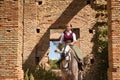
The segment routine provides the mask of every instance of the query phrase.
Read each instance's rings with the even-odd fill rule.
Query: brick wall
[[[18,5],[20,5],[20,1],[19,3],[18,0],[0,0],[0,79],[3,80],[21,80],[23,76],[22,72],[21,59],[22,61],[21,56],[21,54],[22,53],[18,52],[18,47],[20,47],[18,43],[19,43],[18,32],[19,25],[18,24],[18,13],[19,13],[18,9],[19,9]]]
[[[109,6],[108,4],[109,8],[109,80],[120,80],[120,4],[119,6],[120,2],[119,0],[108,0],[109,2]]]
[[[23,67],[29,66],[30,68],[30,65],[35,66],[35,56],[36,50],[35,49],[37,48],[35,48],[38,41],[37,39],[36,41],[36,35],[37,35],[36,31],[37,23],[37,6],[35,0],[24,0],[23,7],[23,16],[24,14],[23,25],[24,23],[23,32],[24,36],[23,37]],[[26,65],[27,64],[29,65]]]

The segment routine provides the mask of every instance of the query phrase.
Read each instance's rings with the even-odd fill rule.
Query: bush
[[[24,79],[27,80],[60,80],[60,77],[55,74],[50,70],[46,71],[46,70],[39,66],[37,66],[36,69],[32,70],[34,69],[27,69],[25,73]]]
[[[58,69],[57,65],[56,64],[57,60],[49,60],[49,63],[51,67],[51,69]]]

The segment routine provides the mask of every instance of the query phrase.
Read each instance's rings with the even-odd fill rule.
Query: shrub
[[[60,80],[60,77],[58,76],[50,70],[47,71],[43,68],[39,66],[38,66],[34,69],[30,68],[32,69],[27,69],[27,71],[25,73],[24,79],[27,80]]]

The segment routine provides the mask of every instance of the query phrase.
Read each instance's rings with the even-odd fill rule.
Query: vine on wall
[[[107,76],[108,62],[108,34],[107,36],[108,31],[107,18],[108,20],[107,16],[108,18],[107,13],[107,4],[102,3],[102,4],[99,2],[100,0],[96,0],[96,4],[95,2],[93,9],[95,9],[97,13],[96,12],[96,16],[95,16],[97,21],[96,22],[96,23],[93,27],[92,29],[95,30],[95,36],[94,34],[95,39],[93,40],[94,44],[94,45],[96,48],[95,53],[94,51],[94,55],[96,59],[97,67],[97,71],[99,76],[97,77],[98,79],[96,80],[107,80]],[[106,2],[107,1],[103,0],[102,1]]]

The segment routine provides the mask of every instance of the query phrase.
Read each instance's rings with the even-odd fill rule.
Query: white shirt
[[[64,33],[62,33],[61,38],[59,42],[59,43],[63,44],[62,43],[64,39]],[[73,37],[73,41],[76,41],[76,34],[74,32],[72,35]],[[71,35],[69,34],[73,32],[71,31],[67,32],[69,31],[64,32],[68,35]]]

